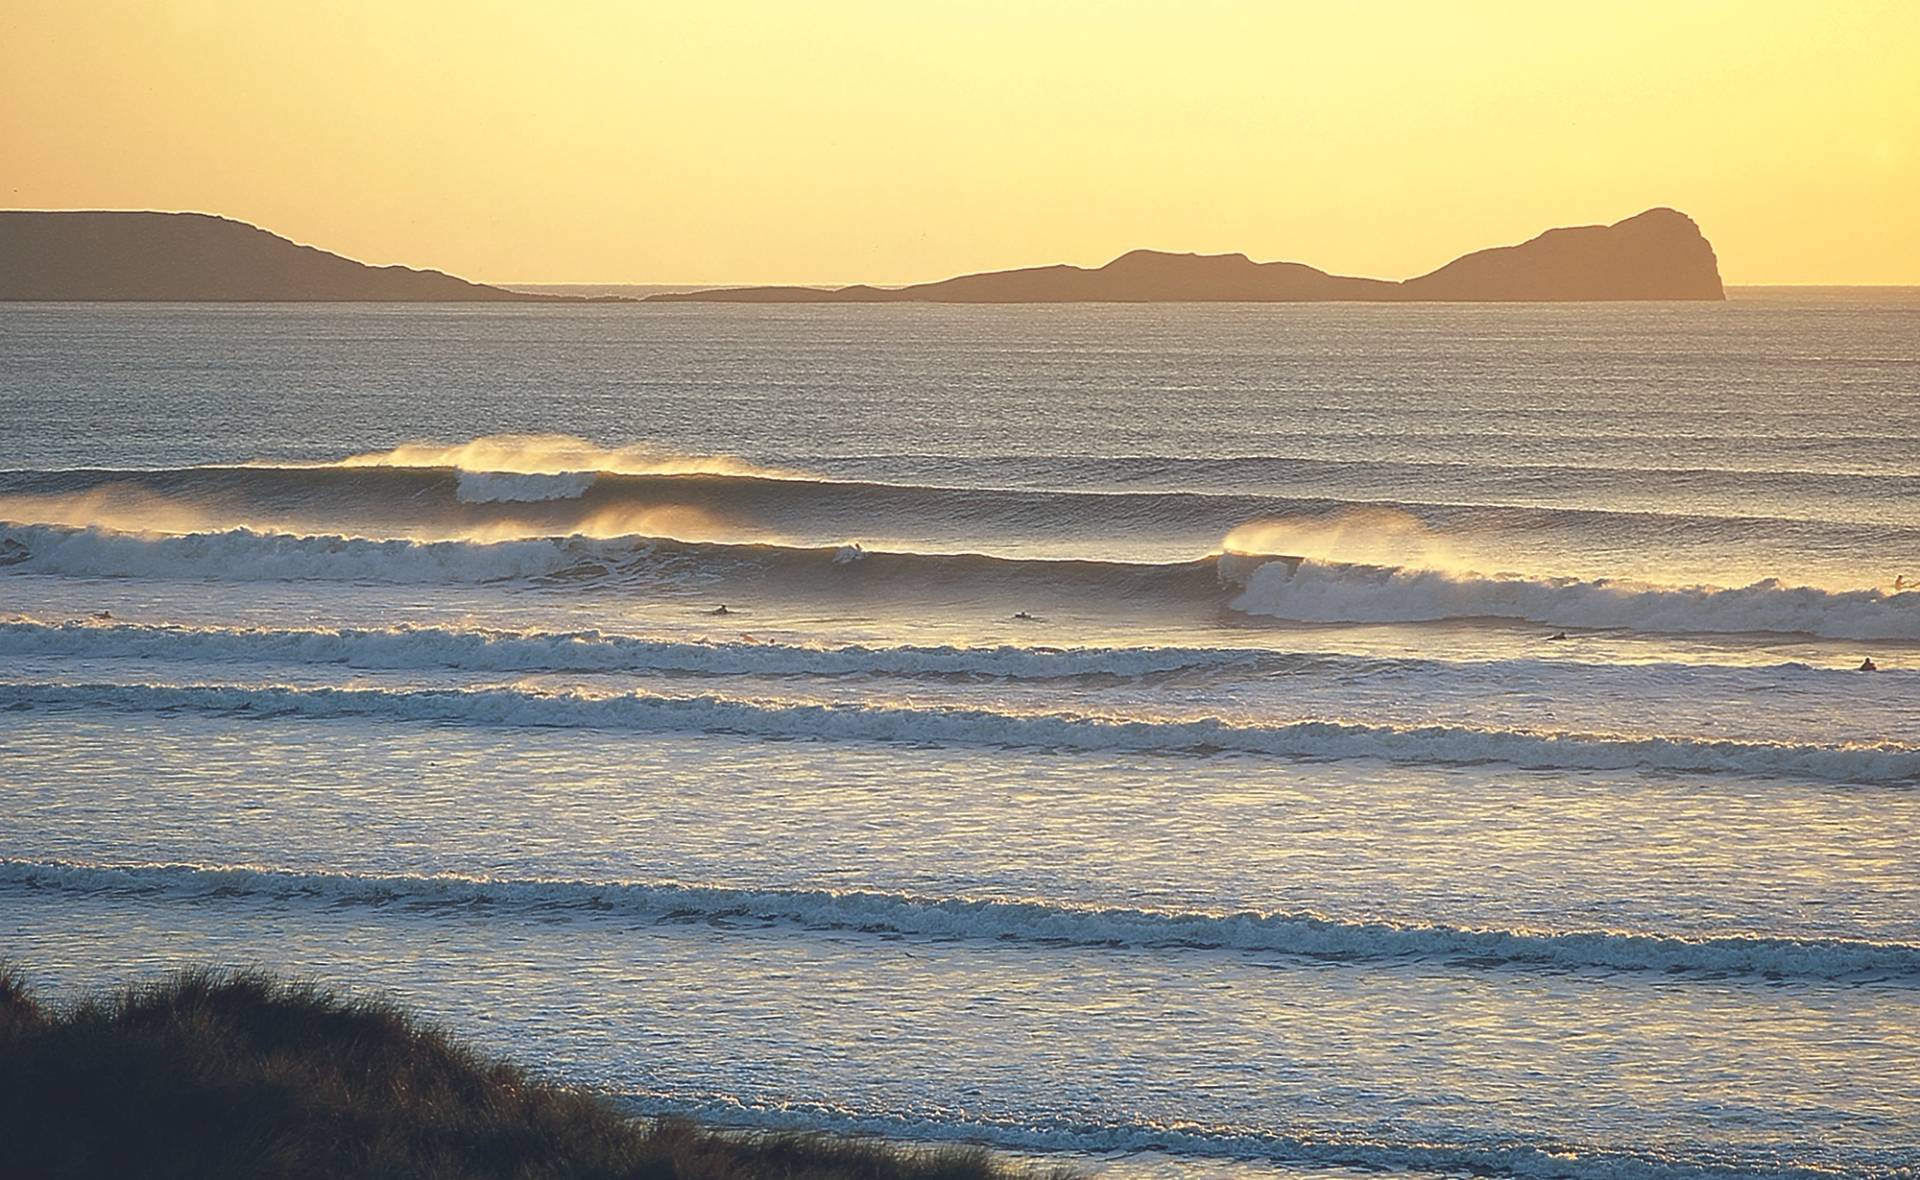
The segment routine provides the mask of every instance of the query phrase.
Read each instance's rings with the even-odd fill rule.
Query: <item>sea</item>
[[[990,1146],[1107,1176],[1322,1177],[1376,1174],[1626,1180],[1920,1176],[1920,589],[1920,291],[1741,291],[1723,305],[0,305],[0,953],[55,1000],[197,964],[262,967],[407,1002],[475,1044],[646,1114]]]

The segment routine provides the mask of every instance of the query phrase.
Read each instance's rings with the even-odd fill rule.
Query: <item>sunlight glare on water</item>
[[[0,760],[0,925],[6,951],[55,992],[194,962],[256,963],[396,993],[491,1048],[654,1113],[992,1144],[1125,1176],[1491,1175],[1516,1177],[1909,1176],[1920,1164],[1920,869],[1920,590],[1920,430],[1920,302],[1889,298],[1608,306],[0,306]]]

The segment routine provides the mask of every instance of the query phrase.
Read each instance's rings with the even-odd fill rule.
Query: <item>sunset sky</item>
[[[1920,283],[1920,3],[1205,3],[531,3],[524,0],[142,3],[95,0],[0,0],[0,205],[28,208],[157,208],[220,212],[363,260],[429,266],[490,281],[901,282],[1046,261],[1097,263],[1139,245],[1300,260],[1338,272],[1404,278],[1473,248],[1523,239],[1548,226],[1616,220],[1657,204],[1690,212],[1714,243],[1729,283]]]

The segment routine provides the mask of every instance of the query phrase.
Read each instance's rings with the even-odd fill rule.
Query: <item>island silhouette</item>
[[[1400,281],[1338,276],[1298,262],[1254,262],[1243,254],[1199,255],[1135,249],[1098,268],[1058,265],[974,274],[898,288],[858,285],[845,287],[751,286],[656,294],[646,302],[827,303],[939,302],[944,303],[1421,301],[1600,301],[1725,299],[1715,253],[1691,217],[1671,208],[1655,208],[1612,224],[1551,229],[1521,244],[1474,251],[1427,274]],[[525,292],[475,283],[437,271],[368,265],[284,238],[243,222],[201,213],[0,211],[0,300],[135,301],[581,302],[584,297]]]
[[[1724,292],[1713,248],[1690,217],[1672,208],[1655,208],[1613,224],[1551,229],[1522,244],[1476,251],[1422,276],[1401,281],[1338,276],[1298,262],[1254,262],[1243,254],[1199,255],[1135,249],[1096,269],[1059,265],[975,274],[898,288],[858,285],[835,289],[783,286],[726,288],[652,295],[653,302],[931,302],[966,303],[1124,302],[1479,301],[1723,300]]]
[[[437,271],[394,266],[372,266],[290,240],[246,223],[209,214],[132,211],[0,211],[0,300],[242,302],[579,302],[577,297],[524,293],[472,282]]]

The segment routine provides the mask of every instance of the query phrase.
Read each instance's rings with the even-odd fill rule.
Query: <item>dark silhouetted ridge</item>
[[[375,267],[294,242],[246,223],[200,213],[92,211],[50,212],[0,211],[0,300],[131,301],[578,302],[575,298],[515,292],[467,281],[440,272],[395,266]]]
[[[895,289],[859,285],[845,288],[754,287],[658,294],[652,302],[934,302],[967,303],[1138,302],[1466,301],[1717,300],[1725,298],[1714,252],[1693,221],[1675,209],[1653,209],[1613,225],[1552,229],[1523,244],[1480,251],[1463,257],[1427,275],[1401,282],[1337,276],[1297,262],[1253,262],[1243,254],[1199,255],[1136,249],[1097,269],[1060,265],[976,274]]]
[[[0,963],[0,1174],[10,1177],[328,1180],[338,1177],[405,1177],[491,1180],[1041,1180],[1043,1173],[1000,1163],[981,1149],[913,1147],[813,1135],[729,1134],[674,1120],[635,1122],[600,1097],[540,1081],[512,1065],[486,1058],[386,1002],[342,999],[310,985],[286,983],[260,973],[194,972],[56,1009],[36,1002],[13,971]]]
[[[1400,284],[1405,298],[1436,301],[1721,300],[1724,294],[1714,251],[1693,220],[1675,209],[1655,208],[1612,225],[1552,229],[1520,245],[1483,250],[1461,257],[1433,272]]]

